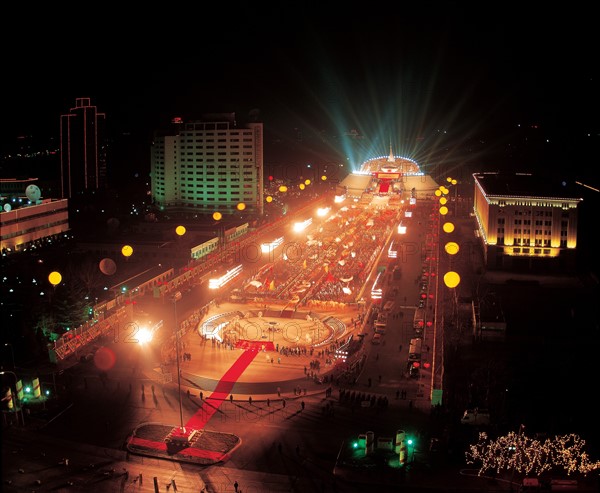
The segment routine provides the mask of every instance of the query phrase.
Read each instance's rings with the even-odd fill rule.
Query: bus
[[[384,334],[387,324],[387,312],[380,312],[378,315],[374,325],[375,333]]]
[[[421,360],[421,356],[422,338],[412,338],[410,342],[409,349],[409,353],[408,358],[410,362],[419,361]]]

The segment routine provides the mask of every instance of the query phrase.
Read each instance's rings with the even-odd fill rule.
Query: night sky
[[[268,8],[255,5],[197,6],[191,13],[183,5],[148,8],[134,15],[102,6],[85,14],[30,11],[8,16],[20,28],[14,33],[3,32],[4,69],[1,143],[13,140],[15,135],[58,135],[58,116],[74,105],[76,97],[91,97],[115,134],[129,133],[145,147],[151,132],[176,115],[190,120],[209,112],[235,112],[240,121],[253,111],[266,124],[265,160],[286,159],[285,150],[314,146],[325,159],[345,159],[352,165],[374,155],[387,155],[391,141],[396,152],[434,167],[444,162],[469,165],[469,171],[500,168],[562,171],[564,165],[582,181],[596,181],[597,173],[583,170],[582,162],[593,161],[599,147],[597,60],[598,44],[592,11],[505,3],[480,8],[458,2],[344,3],[288,2]],[[364,140],[347,143],[346,132],[356,129]]]

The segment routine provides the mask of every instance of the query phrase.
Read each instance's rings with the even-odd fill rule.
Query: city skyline
[[[76,22],[69,32],[33,21],[22,32],[44,38],[44,43],[34,52],[16,43],[10,44],[6,64],[10,69],[1,142],[6,143],[18,135],[58,135],[57,117],[77,98],[88,97],[107,115],[107,124],[115,135],[129,134],[147,143],[152,131],[177,116],[190,121],[206,112],[236,112],[240,118],[252,114],[265,123],[265,134],[282,147],[299,142],[324,146],[323,152],[355,162],[366,153],[386,154],[391,140],[397,153],[428,163],[471,161],[482,167],[529,167],[563,172],[562,164],[587,158],[597,151],[595,68],[588,63],[595,48],[585,14],[545,11],[548,21],[540,24],[537,11],[504,11],[488,17],[454,2],[429,2],[396,9],[344,9],[331,6],[312,11],[309,6],[297,6],[293,13],[242,8],[228,14],[213,10],[210,19],[202,23],[201,35],[180,18],[176,32],[159,32],[129,24],[126,18],[108,23],[117,45],[87,39],[86,57],[76,56],[63,41],[83,36],[88,28]],[[369,147],[350,146],[343,136],[354,129],[368,140]],[[64,66],[56,63],[55,56],[66,45]],[[343,142],[322,142],[321,135],[334,136]],[[519,147],[536,141],[536,147],[525,152]],[[101,18],[89,22],[102,25]]]

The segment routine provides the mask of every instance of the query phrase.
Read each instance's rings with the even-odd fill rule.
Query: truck
[[[387,326],[387,319],[388,315],[387,312],[383,311],[378,314],[376,321],[375,319],[374,327],[375,333],[384,334]]]

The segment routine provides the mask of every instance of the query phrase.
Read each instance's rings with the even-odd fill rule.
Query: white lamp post
[[[177,370],[178,391],[179,397],[180,426],[180,431],[184,432],[182,409],[181,380],[180,361],[180,348],[179,331],[177,319],[177,310],[176,306],[178,301],[181,300],[182,296],[181,292],[177,290],[173,295],[171,299],[174,305],[175,323],[176,346]]]

